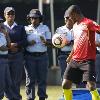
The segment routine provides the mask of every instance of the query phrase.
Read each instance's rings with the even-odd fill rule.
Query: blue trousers
[[[38,88],[38,89],[37,93],[39,97],[42,97],[47,98],[46,90],[47,82],[47,76],[49,63],[48,56],[47,54],[42,54],[44,55],[38,56],[26,55],[25,60],[26,58],[25,62],[26,62],[25,68],[26,78],[26,91],[27,99],[34,99],[35,97],[35,82],[37,82]]]
[[[10,75],[8,65],[8,59],[2,58],[0,58],[0,100],[3,99],[4,95],[5,87],[6,81],[5,81],[7,78],[7,74],[9,76]],[[10,83],[11,81],[10,80],[10,76],[9,79]]]
[[[100,82],[100,54],[96,54],[96,63],[95,61],[96,67],[96,80],[99,84]]]
[[[23,55],[22,52],[18,52],[20,53],[13,54],[9,54],[9,69],[11,77],[12,84],[9,84],[9,80],[5,80],[7,81],[6,84],[5,94],[8,99],[9,100],[13,99],[16,100],[20,100],[22,97],[20,93],[20,86],[22,78],[22,76],[24,65]]]
[[[67,64],[66,60],[68,56],[66,55],[59,55],[58,58],[58,64],[61,70],[61,79],[63,79],[63,75],[67,66]]]

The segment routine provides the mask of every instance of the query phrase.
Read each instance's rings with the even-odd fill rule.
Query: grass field
[[[47,86],[47,90],[48,98],[47,100],[58,100],[59,98],[62,94],[62,87],[60,86]],[[26,100],[25,90],[25,86],[21,86],[21,90],[22,100]],[[38,96],[36,94],[36,99],[34,100],[38,100]],[[6,100],[6,98],[2,99],[5,100]],[[37,88],[36,86],[36,90],[37,92]]]
[[[48,98],[47,100],[58,100],[62,95],[62,87],[60,86],[47,86],[47,90]],[[26,100],[25,89],[25,85],[23,85],[22,84],[21,89],[22,100]],[[74,86],[73,84],[73,89],[76,90],[87,90],[84,88],[76,88],[75,84]],[[34,100],[39,100],[37,95],[36,95],[36,99]],[[36,87],[36,92],[37,94],[37,85]],[[6,100],[6,98],[2,99],[5,100]],[[99,90],[100,92],[100,88],[98,88]],[[75,100],[76,100],[76,99],[75,98]],[[79,100],[79,99],[78,98],[78,100]],[[88,100],[89,100],[89,99],[88,98]]]

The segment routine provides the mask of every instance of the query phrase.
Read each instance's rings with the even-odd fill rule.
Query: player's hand
[[[70,41],[67,41],[66,39],[66,44],[64,45],[69,46],[70,45]]]
[[[70,63],[71,59],[71,57],[69,55],[68,58],[66,60],[67,63]]]
[[[29,42],[29,45],[33,45],[37,43],[35,42],[37,41],[33,40]]]
[[[40,36],[41,42],[44,44],[46,44],[46,41],[44,37],[42,36]]]
[[[67,59],[66,60],[67,63],[70,63],[71,60],[74,52],[74,50],[72,49]]]

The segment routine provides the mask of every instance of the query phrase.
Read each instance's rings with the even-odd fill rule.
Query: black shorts
[[[77,84],[83,81],[84,82],[90,81],[94,81],[95,83],[96,79],[95,66],[95,61],[93,60],[81,61],[81,62],[73,60],[72,60],[68,66],[67,67],[64,73],[64,74],[63,78],[66,79],[73,81],[72,82]]]

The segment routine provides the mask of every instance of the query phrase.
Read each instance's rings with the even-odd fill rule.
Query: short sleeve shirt
[[[81,23],[75,23],[73,27],[74,41],[74,46],[73,50],[74,48],[74,53],[72,57],[72,59],[76,60],[80,60],[78,61],[83,60],[91,59],[95,60],[96,56],[96,52],[95,39],[95,35],[96,31],[99,31],[100,30],[100,26],[95,22],[87,18],[83,18],[80,22]]]
[[[56,33],[59,34],[65,34],[66,37],[68,41],[74,40],[73,39],[73,37],[72,30],[69,30],[66,26],[65,24],[64,26],[62,26],[56,29]],[[68,45],[70,46],[64,46],[62,49],[61,47],[61,51],[71,51],[72,47],[72,45]]]
[[[47,40],[47,39],[51,39],[51,33],[47,25],[40,24],[37,28],[35,28],[31,25],[25,26],[25,28],[27,36],[27,40],[30,41],[34,40],[36,43],[36,44],[30,46],[30,45],[26,47],[26,50],[30,52],[43,52],[47,51],[47,47],[41,42],[40,36],[41,36],[45,37],[43,38]]]
[[[100,43],[100,34],[96,33],[96,39],[95,39],[97,43]],[[100,52],[100,47],[96,47],[99,52]]]
[[[2,46],[6,46],[7,44],[7,42],[4,34],[0,32],[0,48]],[[0,51],[0,54],[8,54],[8,51]]]

